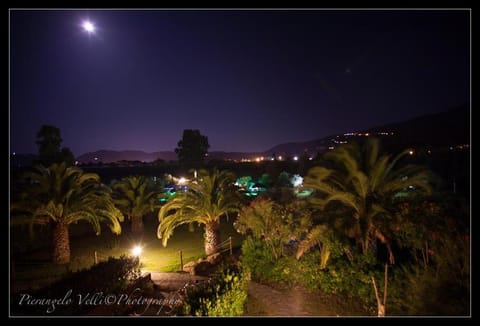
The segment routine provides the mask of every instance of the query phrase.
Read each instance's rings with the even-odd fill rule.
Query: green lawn
[[[158,223],[155,217],[147,217],[145,221],[145,232],[143,237],[135,237],[130,233],[129,220],[123,224],[122,234],[118,236],[113,235],[107,228],[103,228],[101,235],[95,236],[89,225],[74,225],[70,226],[71,244],[71,263],[67,266],[55,266],[49,262],[49,253],[46,247],[31,253],[20,255],[21,261],[15,264],[15,273],[14,277],[16,281],[46,280],[53,279],[60,276],[69,270],[74,271],[92,266],[94,262],[94,254],[96,250],[99,261],[106,260],[111,256],[117,257],[131,254],[131,249],[138,244],[144,248],[140,258],[142,269],[153,271],[180,271],[180,262],[179,253],[181,249],[184,263],[204,257],[203,229],[196,226],[194,232],[190,232],[187,226],[179,227],[168,241],[167,247],[163,247],[161,242],[156,235]],[[241,236],[233,229],[233,219],[228,221],[224,220],[221,225],[222,242],[232,236],[233,247],[239,247],[241,243]]]

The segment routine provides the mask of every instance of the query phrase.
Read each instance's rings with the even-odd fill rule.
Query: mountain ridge
[[[232,160],[253,159],[263,156],[265,158],[282,156],[286,157],[299,156],[303,154],[314,156],[354,137],[361,137],[367,134],[371,134],[382,138],[383,143],[393,147],[420,146],[424,145],[443,146],[466,143],[470,143],[470,107],[467,103],[442,112],[418,116],[407,120],[373,127],[350,133],[336,134],[308,141],[282,143],[262,152],[235,152],[217,151],[209,152],[209,159],[228,159]],[[133,156],[128,160],[135,160],[149,162],[159,159],[170,161],[178,159],[173,151],[160,151],[151,153],[132,151],[122,151],[144,153],[137,156]],[[84,164],[90,153],[98,153],[99,151],[83,154],[76,159]],[[111,160],[101,160],[105,163],[112,162]],[[145,157],[150,159],[141,159]]]
[[[336,134],[321,138],[305,141],[298,141],[279,144],[261,152],[239,152],[213,151],[208,153],[209,159],[214,160],[231,160],[254,159],[260,157],[268,158],[281,156],[288,157],[305,155],[314,156],[319,153],[333,148],[338,144],[356,138],[362,137],[368,134],[379,136],[383,143],[393,148],[409,146],[422,146],[426,145],[437,146],[448,146],[458,144],[469,144],[471,127],[470,114],[470,104],[466,103],[442,112],[419,116],[406,120],[373,127],[350,133]],[[139,150],[112,150],[102,149],[92,152],[85,153],[75,158],[80,164],[91,163],[109,163],[121,161],[129,161],[152,162],[156,160],[173,161],[178,160],[175,151],[165,151],[147,152]],[[30,160],[36,155],[30,154],[12,154],[10,159],[15,160],[25,159]]]

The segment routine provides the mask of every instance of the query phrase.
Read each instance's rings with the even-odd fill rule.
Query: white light
[[[91,34],[95,32],[95,26],[89,21],[84,21],[82,25],[83,29],[88,33]]]
[[[294,187],[298,187],[302,185],[303,183],[303,177],[297,174],[295,174],[290,180],[290,181],[293,186]]]
[[[186,179],[183,177],[182,177],[178,180],[178,184],[180,185],[184,185],[186,183]]]
[[[298,161],[298,156],[294,156],[293,159],[294,161]]]
[[[139,246],[135,246],[132,250],[132,255],[136,257],[137,257],[142,253],[143,249],[143,248]]]
[[[412,151],[411,149],[409,152],[409,155],[413,155],[414,153],[413,149]]]

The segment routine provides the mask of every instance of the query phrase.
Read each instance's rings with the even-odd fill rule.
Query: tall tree
[[[193,166],[197,166],[203,163],[206,155],[210,146],[208,141],[208,137],[201,134],[199,130],[184,129],[183,133],[183,137],[178,143],[175,149],[175,153],[177,154],[179,161],[182,164]]]
[[[429,183],[431,175],[427,169],[411,165],[397,166],[399,162],[409,151],[404,151],[393,158],[387,154],[379,154],[379,139],[369,139],[362,148],[357,143],[351,143],[341,146],[326,154],[326,158],[336,163],[335,168],[317,167],[311,169],[304,181],[305,187],[314,189],[317,193],[317,197],[312,199],[312,204],[324,209],[331,204],[336,203],[348,209],[351,213],[343,214],[342,223],[348,235],[356,239],[365,254],[371,250],[375,238],[387,246],[390,262],[394,264],[394,257],[391,247],[391,222],[394,215],[390,208],[395,196],[409,189],[414,189],[415,194],[431,193],[431,187]]]
[[[131,229],[133,234],[138,234],[143,232],[143,216],[149,212],[153,212],[158,205],[158,197],[159,193],[150,188],[147,179],[143,176],[129,176],[121,180],[113,185],[114,192],[113,194],[114,202],[124,215],[131,220]]]
[[[33,172],[26,173],[23,181],[28,184],[25,190],[11,206],[12,216],[12,225],[19,224],[31,224],[50,225],[52,229],[52,243],[53,247],[52,256],[53,263],[62,264],[70,262],[69,225],[80,221],[86,221],[92,225],[96,235],[100,234],[102,221],[106,223],[113,233],[118,234],[122,231],[120,223],[123,219],[123,215],[115,206],[112,200],[109,188],[100,183],[100,179],[97,174],[87,173],[76,167],[67,167],[65,161],[59,164],[55,163],[48,167],[36,166]]]
[[[213,254],[219,250],[218,246],[220,243],[220,221],[222,217],[228,217],[228,213],[237,212],[239,207],[239,198],[233,186],[236,177],[231,173],[224,171],[215,170],[211,173],[205,170],[200,170],[198,174],[198,180],[189,184],[187,192],[178,195],[166,203],[160,210],[158,215],[159,219],[159,224],[157,232],[158,239],[162,239],[163,246],[166,246],[169,238],[173,233],[175,228],[181,225],[197,223],[205,226],[205,251],[207,255]]]
[[[54,163],[58,163],[63,161],[67,162],[67,165],[72,165],[74,161],[74,156],[70,149],[66,147],[61,148],[62,138],[61,139],[60,129],[54,126],[47,125],[43,125],[37,133],[37,139],[36,143],[38,147],[39,160],[43,165],[48,166]]]

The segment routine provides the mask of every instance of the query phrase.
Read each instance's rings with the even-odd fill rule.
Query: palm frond
[[[229,184],[233,184],[234,176],[231,172],[213,170],[211,173],[203,169],[198,171],[198,179],[194,182],[190,184],[187,192],[178,195],[170,200],[160,208],[158,213],[159,225],[157,231],[157,235],[165,245],[176,227],[185,224],[197,223],[205,225],[213,222],[217,222],[229,213],[237,212],[239,208],[239,198],[235,195],[235,191]]]

